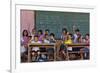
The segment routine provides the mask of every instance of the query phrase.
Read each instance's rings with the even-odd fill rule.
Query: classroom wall
[[[21,20],[21,32],[25,29],[31,32],[31,31],[34,27],[35,23],[35,19],[34,21],[35,17],[34,19],[35,15],[34,17],[35,12],[31,10],[21,10],[21,18],[20,16]]]

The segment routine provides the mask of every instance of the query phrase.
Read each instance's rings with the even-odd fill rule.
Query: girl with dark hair
[[[22,46],[23,45],[27,45],[29,41],[28,32],[27,30],[23,30],[21,41]]]
[[[43,39],[44,35],[42,30],[38,30],[39,41],[42,42],[43,42]]]
[[[28,44],[29,40],[28,31],[27,30],[23,30],[21,40],[21,62],[26,62],[27,60],[27,56],[26,58],[27,54]]]
[[[65,39],[67,35],[67,29],[65,28],[63,28],[62,31],[61,39],[64,40],[65,40]]]

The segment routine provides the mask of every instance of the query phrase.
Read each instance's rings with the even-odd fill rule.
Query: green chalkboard
[[[49,29],[51,33],[52,32],[57,36],[55,37],[60,38],[61,34],[62,28],[67,28],[68,31],[72,33],[73,33],[73,26],[75,26],[75,27],[80,29],[80,33],[81,31],[82,35],[86,35],[84,34],[89,33],[89,13],[82,13],[68,12],[63,12],[49,11],[36,11],[36,28],[37,30],[42,29],[44,32],[45,29]]]

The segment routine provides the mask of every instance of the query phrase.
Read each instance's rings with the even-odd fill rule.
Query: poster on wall
[[[56,4],[42,2],[44,3],[42,3],[31,1],[26,1],[22,0],[22,1],[17,0],[19,1],[13,0],[15,1],[11,1],[11,37],[12,42],[11,47],[11,72],[18,72],[23,71],[21,72],[29,71],[33,72],[36,71],[50,69],[50,70],[59,68],[60,67],[68,69],[66,68],[69,67],[74,67],[81,66],[94,65],[95,63],[95,57],[94,53],[95,53],[93,41],[93,37],[91,34],[91,32],[95,32],[95,29],[94,31],[92,30],[94,26],[94,7],[90,6],[73,5],[56,3]]]

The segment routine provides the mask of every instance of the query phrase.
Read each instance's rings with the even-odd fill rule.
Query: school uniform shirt
[[[67,40],[63,43],[68,44],[72,44],[72,40],[70,39],[68,40]],[[72,47],[68,47],[66,48],[70,51],[72,51]]]
[[[49,39],[50,43],[54,43],[57,42],[53,39]]]
[[[46,39],[44,39],[44,43],[50,43],[50,41]]]
[[[66,36],[67,35],[61,35],[61,39],[64,40],[65,40]]]
[[[76,34],[74,34],[74,38],[73,42],[75,43],[79,42],[77,41],[78,35]]]
[[[63,43],[68,44],[72,44],[72,40],[70,39],[68,40],[67,40]]]
[[[34,47],[33,46],[32,51],[36,51],[40,50],[39,47]],[[34,44],[38,43],[42,43],[40,41],[34,42],[36,41],[32,41],[31,43],[36,43]]]
[[[39,37],[39,41],[41,41],[42,43],[44,35],[40,35]]]
[[[24,45],[28,45],[29,39],[29,37],[25,36],[21,38],[21,44]]]
[[[85,43],[89,45],[87,46],[85,47],[89,49],[90,41],[90,39],[88,39],[84,42],[87,42]]]

